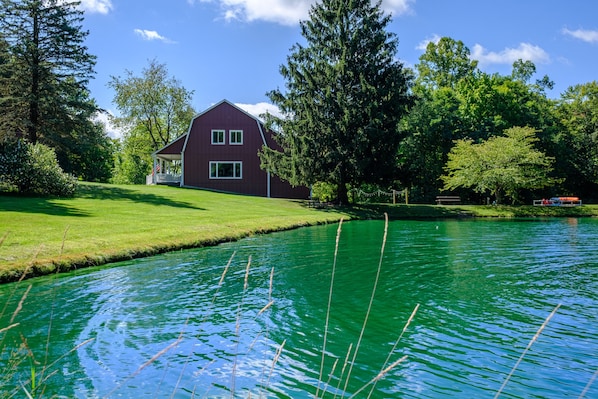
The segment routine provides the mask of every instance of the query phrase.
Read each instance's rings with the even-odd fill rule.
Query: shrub
[[[321,201],[322,202],[330,202],[335,199],[336,193],[336,185],[330,183],[322,182],[316,182],[312,187],[312,197]]]
[[[75,177],[63,172],[58,163],[53,149],[42,144],[30,144],[20,140],[13,143],[3,143],[0,147],[0,189],[7,191],[16,191],[23,194],[29,194],[43,196],[58,196],[69,197],[74,195],[77,186]]]

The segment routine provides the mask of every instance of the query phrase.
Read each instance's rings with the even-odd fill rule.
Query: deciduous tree
[[[287,64],[281,67],[281,73],[286,82],[286,90],[275,89],[269,93],[270,100],[279,107],[285,117],[279,118],[269,117],[268,123],[277,127],[281,133],[276,136],[284,151],[264,150],[261,155],[263,167],[296,185],[310,185],[318,181],[335,184],[337,188],[337,202],[348,203],[347,184],[358,185],[365,182],[382,184],[396,178],[397,150],[402,136],[399,130],[399,120],[406,112],[411,101],[409,93],[410,77],[397,58],[398,39],[386,29],[392,18],[382,12],[379,3],[372,5],[371,0],[324,0],[311,7],[309,19],[301,23],[301,32],[307,44],[296,44],[287,58]]]
[[[119,117],[115,118],[115,122],[128,131],[134,130],[145,135],[153,150],[157,150],[168,143],[186,130],[195,112],[190,104],[193,92],[184,88],[179,80],[169,76],[166,65],[159,63],[155,60],[150,60],[148,66],[143,69],[141,76],[137,76],[131,71],[125,71],[125,77],[112,77],[109,85],[115,92],[114,101],[120,113]]]
[[[583,195],[587,198],[592,196],[596,199],[598,184],[598,82],[594,81],[589,83],[577,85],[568,88],[561,98],[558,105],[558,114],[564,129],[555,137],[564,171],[567,176],[567,187],[578,195]]]
[[[445,169],[446,174],[442,176],[445,190],[453,190],[459,188],[470,188],[479,193],[489,193],[495,197],[497,203],[501,203],[504,195],[515,201],[522,190],[530,190],[542,188],[554,184],[555,180],[550,175],[553,159],[534,148],[534,144],[538,141],[535,130],[528,127],[515,127],[505,130],[504,136],[494,136],[483,142],[476,144],[469,140],[458,140],[449,154],[449,159]]]

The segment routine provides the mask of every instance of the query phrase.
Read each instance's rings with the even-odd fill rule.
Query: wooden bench
[[[459,196],[437,196],[435,201],[437,205],[450,204],[460,204],[461,200]]]

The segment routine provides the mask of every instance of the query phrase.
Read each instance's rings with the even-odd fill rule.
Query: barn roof
[[[262,141],[266,146],[271,148],[276,145],[269,136],[267,137],[264,133],[265,128],[263,122],[257,117],[239,107],[226,99],[223,99],[193,117],[189,125],[187,132],[183,134],[170,143],[154,152],[152,155],[163,159],[167,159],[171,160],[176,159],[181,159],[181,154],[185,149],[188,136],[194,121],[198,118],[214,109],[222,104],[226,104],[230,106],[254,120],[258,126]]]

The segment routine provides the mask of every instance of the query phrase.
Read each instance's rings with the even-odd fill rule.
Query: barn
[[[266,128],[260,120],[227,100],[223,100],[194,117],[187,132],[152,154],[154,161],[154,169],[147,179],[148,184],[171,184],[183,187],[207,189],[224,192],[276,198],[308,199],[310,193],[307,187],[295,187],[268,172],[261,169],[258,152],[264,145],[276,149],[280,149],[273,137],[274,133]]]

